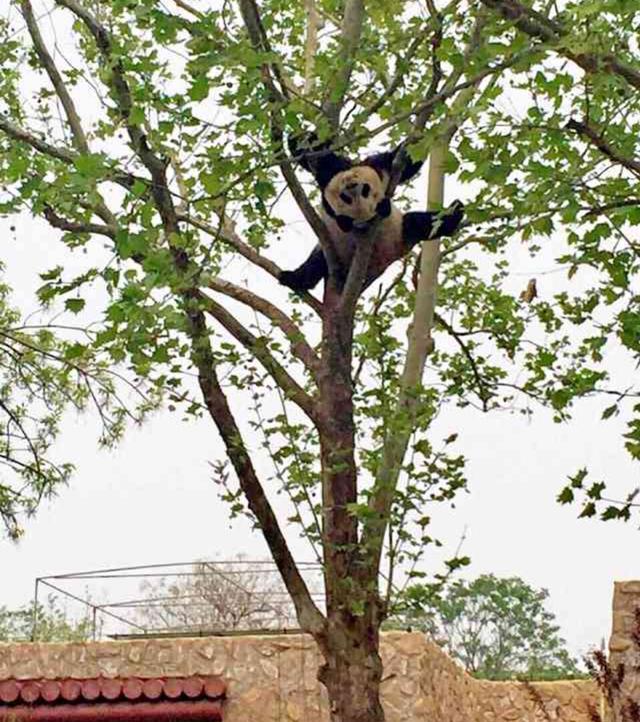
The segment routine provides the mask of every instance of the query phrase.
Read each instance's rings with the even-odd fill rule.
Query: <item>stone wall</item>
[[[610,661],[613,668],[617,669],[620,664],[624,664],[625,674],[622,688],[625,695],[630,699],[640,703],[640,645],[638,639],[634,640],[634,635],[637,631],[636,610],[640,609],[640,581],[628,581],[626,582],[616,582],[614,587],[613,610],[613,623],[612,632],[609,643]]]
[[[249,718],[267,722],[324,722],[328,719],[326,697],[316,678],[320,657],[313,641],[305,635],[266,636],[103,642],[80,644],[24,644],[0,645],[0,679],[15,678],[105,677],[126,676],[150,677],[222,674],[228,685],[228,699],[225,705],[225,722],[246,722]],[[383,700],[389,722],[546,722],[590,722],[586,705],[597,701],[597,694],[591,682],[563,682],[526,684],[507,682],[496,683],[474,680],[435,645],[417,633],[391,632],[383,635],[382,654],[384,665]]]

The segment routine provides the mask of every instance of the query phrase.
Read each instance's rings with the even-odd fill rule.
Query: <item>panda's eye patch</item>
[[[352,202],[352,198],[350,196],[343,192],[340,193],[340,199],[349,206]]]
[[[371,188],[369,184],[365,183],[362,188],[362,197],[366,198],[369,196]]]

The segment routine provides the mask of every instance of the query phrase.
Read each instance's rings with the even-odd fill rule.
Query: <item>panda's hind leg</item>
[[[440,212],[425,212],[415,211],[406,213],[403,218],[402,236],[405,243],[410,247],[421,241],[430,240],[451,235],[456,231],[464,215],[464,205],[457,200],[448,208]]]
[[[305,262],[296,269],[292,271],[282,271],[279,276],[279,282],[297,292],[307,291],[315,287],[320,280],[327,277],[328,273],[328,269],[324,255],[320,247],[316,246]]]

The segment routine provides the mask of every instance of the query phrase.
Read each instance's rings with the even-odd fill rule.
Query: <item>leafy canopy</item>
[[[566,649],[565,641],[560,637],[554,614],[547,609],[549,593],[544,589],[537,590],[518,577],[502,578],[488,573],[469,581],[459,580],[450,583],[443,588],[426,585],[409,586],[400,601],[401,614],[393,620],[393,625],[423,630],[476,677],[495,680],[516,678],[533,679],[566,679],[580,674],[575,661]]]

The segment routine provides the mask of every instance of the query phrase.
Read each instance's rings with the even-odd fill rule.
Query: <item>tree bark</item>
[[[323,337],[320,369],[318,374],[319,392],[319,420],[322,472],[323,506],[323,541],[327,622],[322,635],[315,636],[325,660],[318,673],[318,678],[329,694],[331,722],[384,722],[385,717],[380,700],[382,665],[379,653],[379,633],[383,608],[378,589],[377,567],[366,563],[358,543],[358,516],[350,506],[358,501],[352,376],[351,371],[354,304],[347,304],[331,278],[325,286],[323,317]]]
[[[327,689],[330,702],[330,722],[384,722],[385,717],[380,698],[380,687],[382,676],[382,663],[379,653],[379,633],[380,619],[375,610],[376,604],[359,617],[349,614],[342,614],[330,619],[324,652],[325,662],[320,668],[318,677]]]

